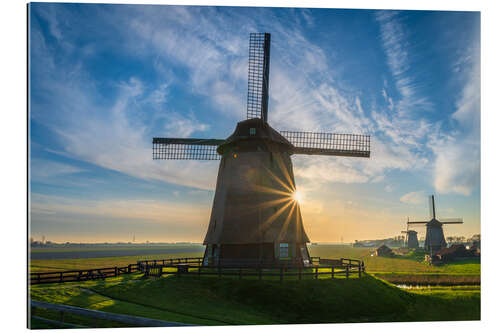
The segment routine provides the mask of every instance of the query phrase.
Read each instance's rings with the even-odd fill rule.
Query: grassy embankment
[[[55,303],[60,303],[99,310],[202,325],[312,323],[448,320],[478,320],[480,316],[480,289],[448,288],[404,291],[369,275],[360,279],[308,280],[304,281],[290,280],[280,283],[276,281],[241,280],[224,278],[220,279],[208,277],[180,277],[172,276],[144,279],[137,274],[105,280],[76,283],[32,286],[31,293],[33,299]],[[75,323],[88,326],[95,326],[92,322],[81,318],[69,317]],[[112,323],[99,323],[104,327],[117,326]],[[58,315],[47,312],[40,314],[49,317]]]

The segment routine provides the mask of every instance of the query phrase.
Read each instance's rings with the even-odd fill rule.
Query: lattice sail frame
[[[211,139],[194,139],[172,138],[153,138],[153,160],[220,160],[220,156],[216,150],[219,145],[226,141],[225,140]]]
[[[271,35],[268,33],[250,33],[249,56],[248,79],[247,110],[247,119],[256,118],[260,118],[267,122],[268,101],[269,91],[269,72],[270,50],[270,41]]]
[[[370,136],[366,135],[348,134],[322,133],[306,132],[284,131],[279,132],[283,136],[294,145],[293,153],[296,154],[323,155],[340,156],[361,157],[370,157]]]

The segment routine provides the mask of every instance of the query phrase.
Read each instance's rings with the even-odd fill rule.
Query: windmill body
[[[429,205],[431,218],[430,221],[408,221],[406,225],[425,225],[426,227],[425,249],[431,253],[435,253],[441,249],[447,247],[447,244],[444,236],[443,225],[448,224],[462,224],[463,220],[460,218],[450,218],[438,220],[436,217],[434,194],[429,197]]]
[[[160,138],[153,138],[153,159],[173,159],[220,160],[214,199],[208,228],[204,241],[206,248],[203,261],[204,265],[250,265],[286,261],[301,265],[310,265],[310,259],[306,244],[310,241],[304,229],[298,200],[294,200],[295,184],[291,155],[298,154],[334,156],[370,157],[370,137],[365,135],[276,131],[267,122],[269,73],[270,33],[251,33],[250,37],[248,93],[247,102],[247,120],[238,123],[233,134],[226,139]]]
[[[418,238],[417,235],[417,231],[411,230],[408,233],[408,238],[407,242],[408,248],[412,248],[414,249],[419,248]]]
[[[415,249],[419,248],[419,244],[417,235],[418,235],[417,231],[413,230],[406,230],[408,231],[403,231],[401,232],[406,234],[406,247],[410,249]]]
[[[234,134],[227,139],[225,144],[218,147],[221,157],[214,200],[208,229],[204,242],[206,246],[205,263],[221,262],[225,265],[260,262],[270,262],[280,259],[293,260],[308,264],[310,260],[306,245],[309,240],[305,232],[298,202],[294,200],[295,183],[290,155],[293,146],[281,135],[259,118],[239,122]]]
[[[443,228],[442,223],[435,219],[433,219],[426,224],[425,249],[433,253],[438,251],[442,248],[448,247],[445,240]]]

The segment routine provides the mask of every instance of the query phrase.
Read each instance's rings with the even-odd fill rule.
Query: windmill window
[[[255,135],[256,133],[256,128],[250,128],[250,135]]]
[[[285,258],[289,257],[289,247],[288,249],[289,244],[287,243],[280,243],[280,258]]]

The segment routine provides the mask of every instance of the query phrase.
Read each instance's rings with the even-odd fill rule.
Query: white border
[[[498,323],[499,295],[495,284],[499,271],[496,257],[500,222],[496,211],[499,185],[498,176],[499,165],[497,156],[500,139],[498,135],[499,117],[498,88],[499,68],[498,36],[500,32],[498,6],[492,1],[400,1],[380,0],[376,1],[338,0],[334,2],[310,0],[294,0],[212,1],[191,0],[153,1],[128,0],[80,1],[53,1],[54,2],[80,2],[146,4],[177,4],[300,7],[319,7],[389,9],[461,10],[481,11],[481,22],[482,36],[481,51],[482,71],[481,75],[482,93],[482,158],[481,169],[482,189],[481,193],[482,261],[482,321],[476,322],[369,324],[308,325],[181,328],[168,330],[183,332],[201,329],[208,332],[250,332],[256,330],[290,331],[317,330],[325,332],[337,329],[347,329],[354,332],[408,332],[437,331],[470,332],[476,330],[493,331]],[[2,109],[1,149],[2,155],[2,217],[2,259],[4,270],[1,275],[2,297],[2,324],[5,331],[20,331],[25,329],[26,321],[26,168],[26,12],[25,2],[12,1],[1,1],[1,12],[2,76],[1,83]],[[144,331],[147,329],[128,329],[127,332]],[[86,330],[86,332],[102,332],[95,330]]]

